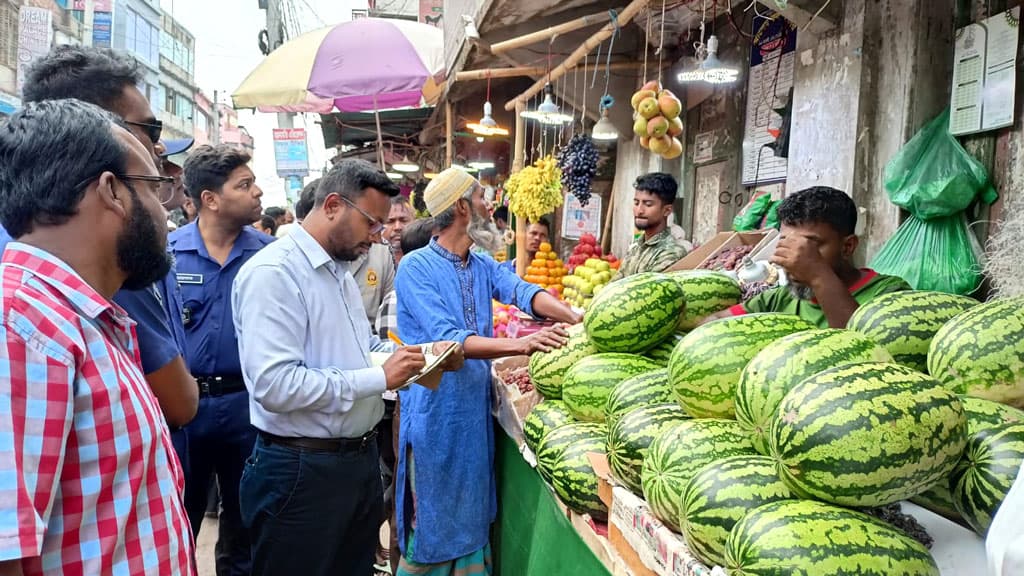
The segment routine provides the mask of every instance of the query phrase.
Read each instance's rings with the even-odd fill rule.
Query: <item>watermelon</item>
[[[1006,404],[1024,409],[1024,297],[990,301],[979,305],[953,318],[938,331],[932,341],[928,358],[928,372],[943,384],[957,392]]]
[[[764,456],[739,455],[717,460],[700,469],[685,486],[682,497],[680,526],[689,549],[708,566],[724,565],[726,541],[733,526],[751,510],[767,503],[796,498],[779,479],[772,459]]]
[[[961,394],[961,399],[967,419],[968,436],[972,436],[982,430],[1011,423],[1024,423],[1024,411],[1000,403]]]
[[[683,491],[690,479],[699,469],[715,460],[735,455],[755,455],[754,449],[747,432],[734,421],[718,419],[698,419],[679,423],[666,430],[651,443],[643,460],[641,483],[643,494],[655,516],[672,529],[678,531]]]
[[[667,339],[648,350],[643,355],[654,360],[663,366],[667,367],[672,354],[677,344],[686,334],[676,332]]]
[[[581,421],[604,422],[607,400],[616,385],[631,377],[661,368],[656,362],[639,355],[616,353],[605,353],[588,356],[571,367],[564,377],[562,393],[562,397],[574,418]]]
[[[637,407],[671,402],[675,402],[674,396],[670,388],[667,368],[663,368],[644,373],[627,379],[615,386],[606,403],[606,422],[610,427],[619,416]]]
[[[529,362],[529,371],[530,377],[536,389],[547,398],[554,399],[561,398],[562,385],[564,376],[571,366],[583,358],[598,352],[590,341],[582,324],[577,324],[568,328],[569,337],[567,343],[560,348],[545,352],[538,352],[531,355]]]
[[[961,515],[978,534],[984,537],[995,515],[1015,480],[1024,461],[1024,423],[1012,423],[985,429],[971,436],[963,456],[953,473],[951,482],[954,504]]]
[[[611,471],[622,484],[635,493],[640,494],[643,458],[654,439],[671,426],[689,418],[675,402],[656,405],[638,407],[626,413],[609,425],[607,445],[607,456]]]
[[[524,420],[523,425],[524,438],[527,445],[535,453],[544,436],[550,431],[574,420],[564,402],[556,400],[547,400],[535,406]]]
[[[959,398],[926,375],[895,363],[861,363],[836,367],[814,375],[792,389],[781,402],[769,434],[771,456],[776,460],[779,475],[789,488],[801,496],[852,507],[871,507],[882,506],[915,496],[949,475],[958,461],[966,443],[966,418]]]
[[[924,546],[901,531],[877,519],[862,513],[811,500],[784,500],[766,504],[754,509],[735,525],[726,544],[725,565],[730,576],[777,576],[790,575],[813,576],[939,576],[940,572],[932,556]]]
[[[966,416],[968,441],[979,432],[1007,424],[1018,423],[1024,423],[1024,412],[1012,407],[987,400],[961,395],[960,397]],[[911,501],[931,511],[969,527],[956,508],[950,486],[950,478],[944,478],[927,491],[914,497]]]
[[[595,519],[603,521],[607,519],[608,509],[598,496],[598,479],[586,454],[591,453],[605,454],[604,439],[592,437],[582,437],[568,444],[551,470],[551,482],[559,498],[571,509],[582,514],[588,514]]]
[[[537,466],[544,478],[550,480],[552,471],[560,460],[566,447],[575,441],[586,438],[594,438],[604,442],[607,436],[607,429],[603,424],[573,422],[561,426],[547,433],[539,444],[536,454]]]
[[[850,318],[847,328],[864,334],[889,351],[896,362],[922,372],[926,372],[928,351],[932,339],[938,330],[953,317],[977,305],[978,301],[965,296],[929,291],[902,291],[880,295],[860,306]]]
[[[737,384],[743,369],[758,352],[773,341],[793,333],[814,328],[812,325],[796,316],[779,314],[750,314],[716,320],[698,327],[681,340],[674,351],[669,364],[670,380],[677,399],[686,411],[695,418],[731,418],[735,415],[734,404]]]
[[[583,324],[592,342],[601,352],[640,353],[667,339],[674,331],[679,317],[685,308],[682,288],[671,278],[661,273],[642,273],[618,280],[605,286],[588,307]]]
[[[892,362],[892,356],[869,338],[858,333],[839,329],[822,329],[794,333],[769,344],[757,354],[743,370],[737,388],[735,402],[736,420],[751,432],[755,448],[761,454],[768,455],[767,433],[781,401],[788,391],[807,378],[819,372],[838,365],[859,362]]]
[[[694,329],[707,317],[740,303],[741,299],[741,291],[737,282],[725,274],[716,271],[700,270],[687,270],[668,273],[682,287],[686,305],[684,312],[680,317],[677,327],[681,330],[688,331]]]

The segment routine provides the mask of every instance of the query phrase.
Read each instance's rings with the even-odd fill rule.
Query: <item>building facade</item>
[[[112,48],[125,51],[134,56],[143,66],[145,73],[139,88],[151,103],[154,113],[158,114],[161,107],[158,103],[163,99],[160,88],[160,50],[162,14],[158,0],[115,0],[112,18],[113,30],[111,44]]]
[[[197,91],[194,79],[195,40],[193,35],[165,10],[162,14],[159,47],[159,61],[160,79],[158,96],[152,104],[164,126],[166,138],[177,139],[195,136],[197,117],[196,119],[195,103]]]

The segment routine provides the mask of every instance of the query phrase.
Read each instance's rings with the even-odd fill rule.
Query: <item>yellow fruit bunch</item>
[[[509,207],[512,213],[526,218],[531,221],[536,221],[562,204],[563,200],[561,180],[561,171],[558,167],[553,157],[549,155],[536,161],[533,165],[526,167],[512,175],[504,186],[509,198]]]

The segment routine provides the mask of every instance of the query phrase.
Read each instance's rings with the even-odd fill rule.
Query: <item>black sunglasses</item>
[[[123,120],[124,123],[142,128],[154,145],[159,141],[162,134],[163,125],[161,120],[154,120],[151,122],[140,122],[125,120]]]

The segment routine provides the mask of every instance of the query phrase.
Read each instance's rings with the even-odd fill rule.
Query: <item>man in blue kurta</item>
[[[488,256],[470,252],[474,245],[489,252],[496,248],[487,244],[499,241],[479,182],[462,170],[452,168],[440,173],[427,187],[423,197],[440,233],[427,247],[404,256],[396,276],[398,326],[401,339],[410,344],[446,340],[462,343],[466,360],[462,370],[444,375],[437,390],[414,386],[400,392],[402,411],[399,434],[397,483],[396,502],[398,535],[402,554],[398,574],[447,575],[456,571],[473,574],[489,572],[489,530],[497,510],[495,481],[493,472],[494,442],[491,418],[490,359],[550,350],[565,344],[566,334],[562,323],[523,339],[493,339],[491,298],[516,306],[530,314],[564,323],[579,323],[580,316],[553,296],[522,280]]]

